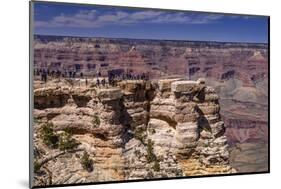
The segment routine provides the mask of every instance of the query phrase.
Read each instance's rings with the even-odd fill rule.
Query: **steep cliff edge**
[[[70,85],[66,80],[50,81],[46,84],[34,83],[34,129],[35,185],[62,184],[88,182],[113,181],[133,179],[143,179],[231,173],[236,171],[229,166],[229,152],[226,137],[224,136],[225,128],[219,113],[220,109],[218,97],[213,88],[206,86],[204,80],[192,81],[180,79],[167,79],[157,81],[125,80],[118,83],[116,87],[106,87],[102,88],[86,86],[78,81],[80,85]],[[47,138],[52,140],[46,142]]]
[[[188,77],[193,80],[203,77],[207,78],[207,84],[215,88],[220,97],[221,110],[222,118],[229,129],[226,134],[232,146],[245,142],[250,143],[262,142],[267,144],[268,136],[268,49],[268,44],[246,43],[216,42],[190,41],[169,41],[163,40],[129,39],[91,38],[74,37],[52,36],[37,36],[36,34],[34,44],[34,68],[67,71],[83,72],[83,74],[91,76],[95,75],[98,70],[102,75],[107,76],[108,71],[115,71],[118,73],[124,73],[131,71],[136,74],[148,73],[151,78],[165,78],[173,76],[180,77]],[[244,130],[241,135],[240,130]],[[243,133],[250,133],[245,135]]]

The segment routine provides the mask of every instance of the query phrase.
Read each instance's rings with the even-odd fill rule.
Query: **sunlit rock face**
[[[140,82],[137,86],[133,81],[122,83],[112,92],[88,89],[74,89],[65,82],[61,81],[55,85],[58,89],[49,89],[53,93],[44,92],[40,95],[40,88],[36,93],[37,97],[34,104],[35,110],[44,120],[54,119],[55,128],[64,128],[68,125],[75,125],[78,129],[83,124],[89,127],[80,129],[82,135],[88,132],[93,133],[101,138],[107,134],[100,134],[104,123],[101,118],[101,128],[91,128],[92,116],[99,114],[102,109],[107,111],[101,115],[105,119],[115,119],[109,123],[124,125],[113,128],[124,134],[122,140],[115,136],[116,141],[121,147],[130,149],[136,147],[145,155],[146,150],[141,150],[144,145],[137,140],[130,140],[136,130],[146,130],[150,127],[156,127],[155,123],[163,121],[174,129],[170,135],[176,136],[171,143],[172,154],[177,154],[176,160],[179,156],[186,157],[194,150],[193,157],[200,148],[196,144],[204,136],[206,141],[224,143],[225,139],[219,137],[224,131],[230,148],[230,164],[239,172],[252,172],[268,170],[267,164],[268,134],[268,44],[262,44],[176,41],[141,40],[126,39],[83,38],[35,36],[34,44],[34,68],[49,68],[53,70],[77,70],[77,75],[82,71],[86,77],[96,76],[96,72],[100,71],[102,76],[106,76],[108,72],[113,70],[119,73],[130,71],[136,74],[148,73],[151,79],[158,81],[149,85]],[[120,174],[121,169],[117,169],[122,178],[141,178],[147,164],[146,160],[139,158],[133,159],[134,154],[129,150],[125,150],[127,156],[123,155],[120,161],[129,168],[124,173]],[[182,80],[189,78],[191,84],[200,83],[197,79],[202,77],[206,78],[205,84],[211,87],[204,87],[205,94],[204,101],[192,99],[188,91],[180,92],[190,88],[189,84],[181,86]],[[202,130],[199,136],[195,135],[197,130],[196,119],[200,119],[203,123],[208,122],[214,136],[220,138],[217,140],[208,139],[209,133]],[[199,166],[197,162],[193,161],[180,161],[170,164],[181,165],[186,168]],[[130,160],[139,162],[139,173],[132,174]],[[194,159],[207,163],[213,161],[211,157],[203,159],[203,155],[199,155]],[[155,140],[154,149],[157,145],[156,134],[148,133],[147,138],[151,137]],[[187,142],[194,149],[190,149],[179,141]],[[196,173],[198,169],[188,169],[191,175]],[[157,177],[154,173],[148,172],[147,177]],[[108,173],[103,179],[112,178]],[[120,114],[127,119],[119,119]],[[194,134],[183,135],[187,131]],[[81,86],[86,81],[80,81]],[[219,107],[214,101],[219,101]],[[206,116],[201,117],[200,112]],[[164,78],[176,78],[168,80]],[[223,162],[223,156],[219,161]],[[116,170],[110,173],[115,174]],[[38,87],[43,87],[35,83]],[[125,124],[121,120],[126,120]],[[223,149],[214,149],[220,151]]]
[[[150,77],[158,79],[163,77],[182,76],[192,79],[203,77],[207,78],[208,85],[213,86],[219,94],[221,98],[222,112],[223,119],[231,128],[227,134],[233,142],[238,142],[237,138],[233,133],[239,127],[251,130],[251,139],[259,138],[266,141],[266,132],[264,137],[258,133],[259,128],[266,131],[268,117],[267,116],[268,72],[268,48],[267,44],[234,43],[175,41],[142,40],[126,39],[84,38],[58,37],[36,36],[34,44],[34,68],[48,68],[52,70],[73,70],[92,76],[96,74],[97,70],[104,76],[111,70],[121,73],[128,71],[132,71],[136,74],[149,73]],[[249,122],[255,129],[247,127]]]
[[[50,183],[55,184],[107,181],[160,178],[199,175],[231,173],[237,171],[229,165],[229,154],[227,140],[224,134],[225,128],[219,113],[218,97],[213,88],[206,86],[204,80],[192,81],[181,79],[165,79],[153,84],[149,81],[139,80],[121,81],[114,87],[96,87],[68,85],[62,80],[58,82],[50,81],[40,87],[40,81],[34,91],[34,104],[41,104],[34,107],[34,149],[37,153],[35,159],[42,163],[41,170],[45,174],[35,174],[35,185],[42,185]],[[66,129],[71,131],[73,138],[80,143],[73,151],[62,151],[58,149],[50,148],[43,143],[40,131],[45,123],[52,123],[55,133],[63,133]],[[82,168],[80,160],[86,150],[93,162],[93,169],[90,173]],[[51,99],[44,97],[51,96]]]

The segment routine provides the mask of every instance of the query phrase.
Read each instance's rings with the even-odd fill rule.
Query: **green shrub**
[[[148,138],[147,149],[147,153],[146,158],[148,162],[149,163],[155,161],[156,161],[157,157],[156,159],[156,156],[153,151],[153,143],[150,138],[149,140]]]
[[[69,126],[67,129],[66,127],[63,131],[71,135],[73,135],[73,132],[74,134],[73,128],[69,128]]]
[[[145,133],[145,129],[141,128],[137,128],[134,133],[134,137],[139,140],[143,143],[144,143],[144,140],[146,136]]]
[[[154,171],[159,172],[160,170],[160,166],[159,161],[153,151],[153,146],[154,144],[152,140],[150,139],[148,139],[147,144],[147,154],[146,158],[148,162],[149,163],[154,162],[153,167],[152,167]]]
[[[53,125],[52,123],[49,123],[45,124],[41,127],[40,136],[43,141],[43,143],[52,148],[56,148],[58,147],[59,137],[54,133],[53,129]]]
[[[153,167],[154,171],[159,172],[160,170],[160,165],[158,160],[155,160],[154,163]]]
[[[89,172],[91,172],[93,169],[93,163],[92,159],[89,158],[89,154],[85,151],[84,152],[80,162],[83,168],[84,169],[88,171]]]
[[[99,119],[98,115],[94,115],[94,117],[92,121],[92,124],[97,127],[98,126],[100,126],[100,117]]]
[[[41,165],[36,159],[33,164],[34,166],[34,173],[38,173],[41,167]]]
[[[60,135],[59,142],[59,149],[63,151],[66,151],[71,150],[77,147],[79,144],[73,137],[72,139],[72,134],[68,132],[64,132],[64,133]]]

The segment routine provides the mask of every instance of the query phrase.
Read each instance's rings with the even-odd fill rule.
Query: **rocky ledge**
[[[221,121],[218,97],[213,88],[205,85],[205,80],[190,81],[182,79],[167,79],[156,81],[131,80],[119,82],[116,87],[108,87],[100,88],[92,85],[74,86],[62,81],[56,82],[50,81],[43,85],[35,84],[34,95],[34,142],[35,172],[34,185],[64,184],[75,183],[159,178],[201,175],[235,173],[234,169],[229,166],[229,154],[227,140],[224,135],[225,129],[223,121]],[[42,134],[42,128],[46,129],[46,125],[50,125],[48,136],[60,136],[71,130],[71,141],[68,137],[68,142],[77,141],[71,150],[68,145],[61,148],[46,142],[46,135]],[[88,163],[85,167],[81,160],[86,157]],[[57,139],[60,143],[64,144],[61,139]]]

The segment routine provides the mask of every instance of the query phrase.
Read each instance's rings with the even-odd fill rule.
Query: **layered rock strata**
[[[206,86],[203,79],[196,81],[189,81],[181,79],[167,79],[154,82],[138,80],[134,81],[130,80],[119,82],[116,87],[103,88],[68,85],[62,81],[56,83],[51,81],[41,86],[37,82],[34,92],[34,147],[35,159],[43,163],[40,174],[35,173],[35,185],[60,184],[87,182],[112,181],[135,179],[144,179],[213,174],[232,173],[236,171],[229,166],[229,155],[227,141],[224,135],[225,129],[224,124],[221,120],[219,112],[220,108],[218,101],[218,97],[213,88]],[[70,129],[75,139],[79,142],[79,146],[74,150],[61,153],[59,149],[52,149],[43,144],[40,134],[40,129],[44,123],[53,123],[55,133],[61,133]],[[87,152],[93,161],[93,170],[87,173],[79,162],[84,150]]]
[[[268,44],[248,43],[214,42],[192,41],[171,41],[140,39],[126,39],[92,38],[56,36],[40,36],[36,35],[33,46],[34,48],[34,69],[49,69],[50,72],[59,70],[66,75],[70,71],[76,71],[76,76],[79,76],[81,71],[87,78],[92,78],[99,71],[102,76],[107,76],[109,71],[119,74],[130,72],[136,75],[138,74],[147,73],[151,79],[182,77],[194,80],[204,76],[208,85],[214,87],[217,93],[220,97],[221,116],[227,128],[226,135],[233,152],[232,165],[240,172],[259,172],[268,170],[268,110],[268,77],[269,63]],[[160,89],[168,86],[172,80],[167,83],[159,85]],[[58,107],[68,103],[61,100],[61,105],[55,103]],[[255,146],[263,146],[261,151]],[[253,161],[257,157],[257,153],[261,159]],[[66,100],[68,96],[61,97]],[[46,104],[44,108],[51,106]],[[86,105],[78,104],[82,107]]]

